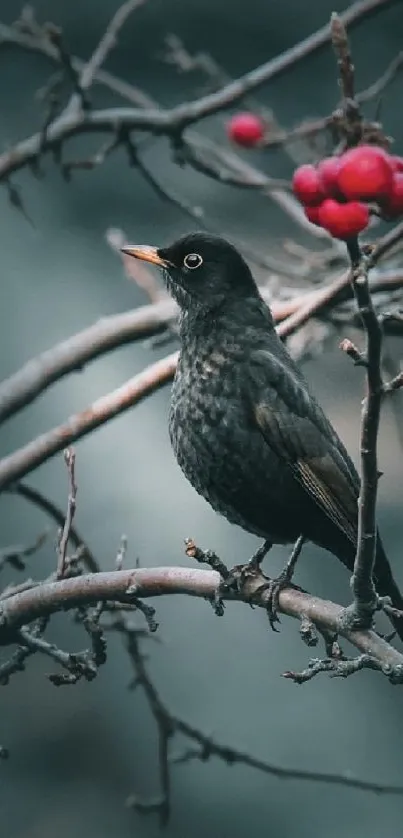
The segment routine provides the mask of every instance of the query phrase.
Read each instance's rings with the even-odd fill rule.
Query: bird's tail
[[[398,587],[393,577],[392,571],[380,538],[378,535],[377,546],[377,553],[374,571],[374,578],[377,591],[380,596],[386,596],[390,597],[393,607],[399,610],[403,611],[403,596]],[[403,640],[403,616],[401,617],[391,617],[391,621],[399,637]]]

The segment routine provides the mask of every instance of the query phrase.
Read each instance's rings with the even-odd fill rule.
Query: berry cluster
[[[377,204],[381,215],[384,219],[391,220],[403,214],[403,158],[391,155],[378,146],[370,145],[361,145],[347,151],[340,155],[323,159],[316,167],[309,164],[300,166],[295,172],[293,178],[293,192],[303,205],[306,216],[312,223],[324,228],[335,238],[348,239],[363,231],[369,223],[370,211],[368,204]]]

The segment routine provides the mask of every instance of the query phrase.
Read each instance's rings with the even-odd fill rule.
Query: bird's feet
[[[247,563],[241,565],[237,565],[232,568],[226,578],[221,581],[218,594],[222,595],[231,591],[240,594],[243,590],[248,579],[258,576],[263,576],[261,569],[261,563],[271,548],[273,542],[266,540],[251,557]]]
[[[265,602],[270,625],[273,631],[277,631],[275,624],[280,621],[278,616],[279,598],[281,591],[289,586],[292,580],[296,565],[305,540],[303,536],[300,536],[295,543],[293,550],[285,566],[279,575],[275,578],[271,579],[259,586],[255,593],[260,594],[267,590]]]

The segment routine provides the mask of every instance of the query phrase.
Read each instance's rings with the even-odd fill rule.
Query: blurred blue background
[[[403,781],[401,693],[376,674],[364,673],[344,681],[319,678],[300,689],[280,677],[285,669],[304,668],[309,655],[292,620],[283,619],[279,636],[269,632],[265,615],[237,604],[227,608],[224,620],[216,619],[205,602],[168,597],[157,604],[162,644],[149,644],[152,675],[170,709],[218,739],[282,766],[352,773],[363,778],[398,784]],[[0,822],[9,838],[159,835],[157,819],[138,816],[123,806],[128,793],[154,794],[158,784],[155,727],[141,693],[127,691],[130,672],[120,642],[110,638],[108,661],[95,681],[56,691],[45,677],[51,666],[37,657],[1,693],[0,741],[11,749],[11,760],[0,764]],[[50,157],[43,161],[44,178],[38,181],[28,169],[15,177],[34,228],[10,204],[2,189],[0,376],[6,377],[29,358],[103,316],[147,302],[140,289],[125,279],[121,265],[104,240],[107,227],[121,227],[134,241],[161,244],[196,226],[157,196],[120,151],[92,173],[77,172],[67,185]],[[122,532],[128,536],[128,567],[139,557],[143,565],[186,564],[182,540],[189,535],[202,545],[213,548],[231,564],[244,560],[256,548],[256,540],[218,518],[184,480],[170,450],[167,430],[168,388],[77,444],[78,510],[76,522],[104,569],[112,567]],[[209,834],[222,838],[239,838],[249,833],[304,838],[395,838],[402,833],[403,799],[273,778],[213,761],[173,767],[173,815],[166,834],[182,838]],[[191,51],[206,50],[234,77],[286,49],[327,21],[331,12],[349,4],[324,0],[270,2],[215,0],[149,0],[129,19],[108,62],[108,69],[140,87],[165,106],[193,97],[204,81],[200,75],[181,75],[158,59],[169,31],[179,35]],[[218,228],[267,250],[295,232],[288,219],[262,197],[225,187],[171,163],[167,142],[161,139],[152,144],[145,157],[163,183],[202,207]],[[59,384],[2,427],[1,454],[7,453],[117,386],[165,352],[136,343],[99,360]],[[337,99],[334,59],[328,46],[260,90],[259,98],[285,126],[329,112]],[[40,128],[44,117],[34,92],[46,83],[53,66],[42,57],[4,46],[0,48],[1,145],[4,149]],[[356,461],[362,375],[338,350],[336,341],[321,358],[305,365],[306,374]],[[385,409],[380,440],[380,465],[385,474],[380,487],[379,522],[399,582],[403,584],[401,557],[402,455],[393,418]],[[118,4],[113,0],[40,0],[34,5],[38,19],[59,23],[72,52],[84,58],[90,54]],[[359,89],[373,81],[403,45],[402,2],[352,30]],[[309,545],[298,568],[297,581],[312,592],[347,602],[349,577],[336,560]],[[0,502],[1,543],[29,542],[47,523],[43,517],[20,500],[3,495]],[[65,507],[67,488],[61,455],[29,477],[31,482]],[[400,76],[385,99],[382,116],[398,150],[403,150]],[[68,648],[79,648],[84,639],[65,616],[55,619],[54,636]],[[290,177],[291,162],[282,151],[257,158],[270,175]],[[52,543],[32,560],[32,576],[49,574],[55,562]],[[77,139],[66,148],[66,157],[80,157],[98,148],[100,138]],[[19,12],[15,0],[0,0],[0,18],[9,24]],[[208,124],[210,134],[225,144],[224,115]],[[97,85],[93,101],[105,107],[116,100]],[[286,554],[280,547],[270,554],[270,567],[280,570]]]

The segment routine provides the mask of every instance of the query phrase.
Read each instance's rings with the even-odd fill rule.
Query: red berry
[[[292,183],[294,193],[301,203],[307,206],[317,206],[325,197],[321,180],[317,170],[312,164],[303,164],[294,173]]]
[[[342,204],[331,198],[324,200],[319,209],[319,222],[333,237],[345,240],[353,237],[365,229],[369,221],[369,212],[368,207],[361,203],[353,201]]]
[[[390,156],[389,160],[391,165],[394,172],[403,172],[403,158],[398,156]]]
[[[381,200],[389,195],[392,188],[393,172],[389,157],[380,147],[365,145],[351,149],[343,154],[340,160],[340,167],[337,180],[339,188],[347,199],[375,200]]]
[[[319,219],[319,212],[320,206],[305,206],[304,211],[305,215],[311,223],[316,225],[321,226]]]
[[[317,169],[323,185],[324,191],[328,197],[340,195],[338,184],[338,177],[341,157],[332,156],[324,159],[319,162]]]
[[[263,137],[265,132],[264,123],[260,117],[252,113],[245,112],[236,114],[231,118],[227,124],[227,133],[230,139],[239,145],[246,147],[254,147]]]
[[[395,173],[393,181],[392,193],[384,203],[382,207],[386,215],[390,218],[395,218],[403,214],[403,166],[402,171]]]

